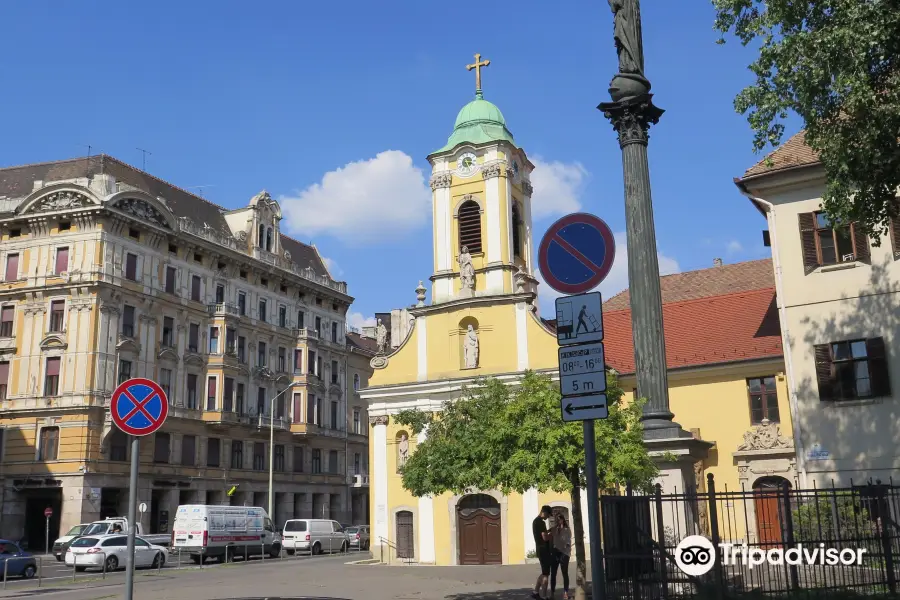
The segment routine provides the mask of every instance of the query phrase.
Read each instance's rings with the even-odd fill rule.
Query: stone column
[[[370,423],[373,427],[373,433],[371,437],[373,456],[371,487],[374,505],[373,526],[371,532],[371,545],[373,556],[380,556],[381,546],[381,539],[389,539],[388,507],[387,438],[387,427],[389,420],[389,416],[370,416]]]

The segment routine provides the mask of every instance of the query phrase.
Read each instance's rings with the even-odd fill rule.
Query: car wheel
[[[346,542],[342,543],[340,550],[341,553],[346,553],[347,551],[348,546]]]
[[[280,558],[281,554],[281,546],[277,544],[274,544],[271,549],[270,552],[270,557],[275,558]]]
[[[56,556],[56,560],[59,562],[63,562],[64,558],[61,556]]]
[[[286,552],[288,556],[292,556],[295,554],[295,550],[287,549]]]
[[[161,554],[157,553],[155,556],[153,561],[151,565],[151,568],[157,569],[161,568],[162,564],[164,564],[164,559],[163,559]]]
[[[76,566],[75,569],[76,572],[85,572],[87,568],[88,567],[80,566]]]
[[[29,565],[25,567],[25,568],[22,574],[23,578],[30,579],[34,577],[36,573],[36,565]]]
[[[117,570],[118,566],[118,560],[116,556],[109,556],[106,561],[106,571],[111,572]]]
[[[322,549],[320,544],[317,541],[313,546],[311,552],[312,555],[318,555],[322,553]]]

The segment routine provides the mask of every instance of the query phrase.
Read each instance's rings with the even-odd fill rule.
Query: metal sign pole
[[[47,516],[45,520],[45,553],[49,555],[49,534],[50,520],[50,516]]]
[[[139,463],[140,459],[140,436],[132,436],[132,449],[129,490],[128,521],[126,578],[125,589],[125,600],[133,600],[135,541],[138,486]]]
[[[585,456],[586,486],[590,548],[592,595],[592,600],[603,600],[605,596],[605,579],[601,544],[599,520],[599,488],[597,478],[597,472],[595,442],[595,425],[593,420],[585,420],[583,424]]]

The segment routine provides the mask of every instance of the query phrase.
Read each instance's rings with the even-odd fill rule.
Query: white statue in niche
[[[462,249],[457,259],[457,261],[460,267],[461,293],[465,293],[473,291],[475,287],[475,272],[471,256],[466,245]]]
[[[387,340],[387,331],[381,319],[378,319],[376,327],[376,341],[379,354],[384,354],[385,352]]]
[[[408,435],[404,432],[403,432],[398,443],[398,467],[401,467],[405,465],[408,459],[409,455],[409,444]]]
[[[478,366],[479,350],[479,341],[474,327],[471,324],[467,326],[467,331],[464,343],[464,360],[465,368],[475,368]]]

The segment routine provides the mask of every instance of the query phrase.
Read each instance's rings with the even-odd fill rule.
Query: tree
[[[745,45],[755,42],[760,45],[759,57],[749,66],[757,81],[740,92],[735,99],[735,109],[745,115],[755,133],[753,145],[756,151],[781,143],[784,121],[791,110],[804,120],[806,143],[818,153],[828,179],[823,201],[824,209],[835,224],[859,223],[869,236],[885,232],[890,217],[897,217],[896,193],[900,183],[900,8],[899,0],[712,0],[717,12],[715,26],[723,35],[731,31]]]
[[[573,540],[576,558],[576,599],[585,598],[586,564],[580,490],[586,486],[582,423],[564,423],[561,418],[559,389],[549,377],[528,371],[519,386],[512,387],[492,378],[483,379],[465,390],[459,399],[446,402],[440,414],[435,416],[416,411],[403,411],[393,418],[418,433],[427,426],[427,437],[410,457],[402,470],[403,486],[416,496],[437,495],[447,492],[463,494],[468,491],[498,489],[505,494],[522,493],[531,488],[571,494]],[[641,402],[622,403],[622,392],[614,376],[608,376],[607,396],[610,418],[596,421],[596,446],[599,487],[605,489],[629,483],[637,489],[649,490],[657,471],[642,442]]]

